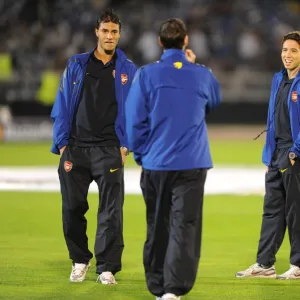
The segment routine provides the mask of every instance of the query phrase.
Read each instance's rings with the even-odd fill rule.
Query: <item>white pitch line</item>
[[[216,167],[213,169],[209,170],[205,187],[205,194],[253,194],[262,195],[264,192],[264,168]],[[0,191],[41,191],[56,192],[60,191],[58,176],[56,167],[13,167],[9,168],[0,168]],[[126,167],[125,172],[125,194],[141,194],[139,183],[140,179],[140,170],[135,168],[131,169]],[[90,187],[90,192],[94,193],[98,192],[96,183],[94,181]]]

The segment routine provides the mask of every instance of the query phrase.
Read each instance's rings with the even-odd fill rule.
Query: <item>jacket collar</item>
[[[186,60],[185,54],[183,50],[177,49],[165,49],[163,55],[162,53],[161,60],[163,60],[169,58],[171,56],[175,56],[173,55],[179,56]]]
[[[281,72],[276,73],[281,77],[282,77],[287,73],[287,69],[283,67],[280,71]],[[299,70],[295,78],[298,78],[296,79],[300,78],[300,72]]]

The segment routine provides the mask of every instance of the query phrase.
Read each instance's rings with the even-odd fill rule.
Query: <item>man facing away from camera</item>
[[[204,186],[208,169],[212,168],[212,163],[209,146],[205,118],[207,113],[218,105],[220,101],[220,90],[218,82],[210,71],[206,67],[195,64],[195,54],[190,50],[184,51],[188,43],[188,38],[185,24],[179,19],[170,19],[161,25],[159,33],[159,43],[164,50],[160,60],[140,68],[134,79],[125,105],[126,121],[126,127],[129,147],[133,151],[136,162],[142,166],[141,187],[146,206],[147,216],[147,237],[144,247],[144,266],[148,290],[159,299],[176,300],[190,291],[195,282],[200,254],[202,223],[202,210]]]
[[[88,248],[87,225],[85,214],[89,208],[87,198],[89,187],[93,180],[97,183],[99,191],[99,205],[98,209],[96,238],[94,248],[98,281],[104,284],[117,284],[114,276],[121,268],[121,258],[124,246],[123,239],[123,220],[122,211],[124,199],[124,179],[123,166],[129,152],[125,130],[124,104],[133,78],[136,71],[136,67],[117,46],[120,37],[121,25],[119,17],[110,8],[99,17],[95,30],[97,41],[97,48],[90,52],[73,56],[69,60],[62,76],[56,99],[51,115],[54,121],[53,130],[53,145],[51,151],[56,154],[60,154],[59,175],[62,197],[63,231],[72,264],[70,282],[82,282],[85,278],[93,255]]]
[[[300,103],[299,99],[300,91],[300,31],[294,31],[289,33],[283,37],[281,57],[284,67],[279,73],[275,74],[272,84],[269,105],[266,134],[266,140],[263,152],[263,162],[267,168],[265,176],[265,192],[263,213],[260,237],[256,259],[256,263],[245,270],[236,273],[236,277],[251,277],[266,278],[289,279],[300,279],[300,164],[299,160],[300,154]],[[290,247],[290,268],[282,274],[277,276],[274,264],[276,260],[275,257],[284,239],[286,228],[288,228]]]

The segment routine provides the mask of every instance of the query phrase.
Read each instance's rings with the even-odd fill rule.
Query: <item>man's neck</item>
[[[105,64],[110,61],[113,57],[115,53],[115,49],[112,53],[109,54],[105,53],[103,49],[98,46],[95,50],[94,53],[95,57],[103,62],[103,64]]]
[[[293,70],[287,70],[287,74],[289,79],[291,79],[295,78],[300,68],[300,65],[299,67]]]

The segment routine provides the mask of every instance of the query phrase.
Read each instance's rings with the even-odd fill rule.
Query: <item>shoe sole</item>
[[[108,285],[117,285],[117,283],[112,283],[105,281],[101,281],[100,279],[101,284]]]
[[[300,278],[300,277],[291,278],[278,276],[275,278],[278,280],[299,280]]]
[[[84,281],[85,279],[85,278],[81,280],[75,280],[69,279],[70,282],[75,283],[79,283]]]
[[[101,284],[108,285],[117,285],[117,282],[113,283],[107,281],[103,281],[100,279]]]
[[[274,274],[267,276],[262,275],[252,276],[254,275],[248,276],[234,276],[237,278],[258,278],[273,279],[279,279],[276,277],[279,277],[275,274]]]

